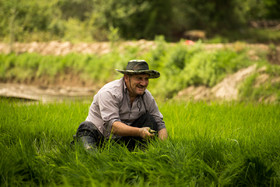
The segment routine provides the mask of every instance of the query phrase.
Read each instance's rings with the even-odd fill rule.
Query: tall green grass
[[[29,103],[14,102],[2,99],[0,103],[0,158],[0,177],[1,186],[36,186],[40,185],[61,186],[276,186],[280,185],[280,141],[279,137],[280,127],[280,105],[229,103],[220,104],[214,103],[179,103],[173,102],[159,103],[160,109],[164,116],[169,136],[168,141],[152,141],[146,150],[137,149],[130,152],[123,146],[110,141],[102,149],[91,152],[87,152],[78,144],[71,147],[72,136],[75,132],[80,122],[84,120],[87,114],[90,102],[86,103],[72,102],[43,104],[39,103]]]

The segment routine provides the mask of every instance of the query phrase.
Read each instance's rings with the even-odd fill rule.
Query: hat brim
[[[130,75],[141,74],[145,73],[143,74],[148,74],[149,76],[149,78],[156,78],[160,77],[160,73],[158,71],[154,70],[120,70],[116,69],[116,71],[121,72],[119,73]]]

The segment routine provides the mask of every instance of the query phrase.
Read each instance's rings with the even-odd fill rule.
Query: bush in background
[[[223,48],[219,49],[205,50],[203,45],[200,41],[191,46],[187,46],[183,41],[175,44],[170,45],[166,43],[163,37],[157,37],[156,42],[156,47],[148,52],[140,52],[137,47],[128,47],[124,50],[120,51],[115,47],[111,53],[103,55],[86,54],[86,55],[73,53],[62,56],[31,54],[26,53],[20,54],[0,54],[0,82],[9,82],[30,83],[34,82],[44,85],[54,84],[55,82],[59,81],[66,85],[72,83],[74,79],[78,85],[83,86],[101,86],[107,82],[123,76],[114,69],[124,69],[128,61],[132,59],[145,59],[150,64],[150,68],[158,70],[161,74],[161,77],[150,81],[149,90],[157,97],[164,99],[173,97],[181,90],[189,86],[204,86],[211,88],[221,81],[224,77],[250,65],[256,64],[267,67],[267,73],[271,74],[271,79],[274,77],[279,77],[279,68],[275,65],[270,64],[266,61],[266,57],[263,53],[255,54],[259,56],[254,60],[249,58],[247,49],[241,44],[237,44],[230,48]],[[280,98],[278,81],[270,85],[266,84],[258,88],[254,88],[255,77],[249,79],[240,93],[241,97],[253,100],[257,100],[261,97],[266,97],[276,92],[276,97]]]
[[[111,0],[104,1],[98,0],[42,0],[38,1],[34,0],[0,0],[0,39],[7,42],[21,41],[22,42],[37,41],[64,40],[75,42],[86,41],[86,42],[110,40],[111,28],[118,28],[119,36],[123,39],[127,40],[140,39],[147,39],[151,40],[158,35],[164,35],[167,41],[178,41],[183,37],[185,31],[194,30],[203,30],[207,32],[207,37],[215,37],[222,36],[232,39],[231,34],[242,36],[247,33],[252,38],[256,37],[246,30],[249,22],[262,19],[280,20],[279,0],[266,0],[262,1],[254,0],[245,1],[239,0],[226,0],[228,1],[214,0],[210,1],[204,0],[168,0],[154,1],[144,0],[140,1],[122,0],[117,1]],[[249,39],[246,36],[241,39]]]

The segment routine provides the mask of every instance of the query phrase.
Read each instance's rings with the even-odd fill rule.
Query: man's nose
[[[140,83],[141,86],[147,86],[148,85],[148,81],[146,80],[141,80]]]

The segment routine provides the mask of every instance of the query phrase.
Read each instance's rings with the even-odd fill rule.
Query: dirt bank
[[[270,75],[266,74],[266,67],[257,68],[256,64],[251,66],[240,70],[233,74],[227,76],[219,83],[212,88],[208,88],[204,86],[200,86],[196,87],[195,86],[191,86],[180,91],[174,99],[179,100],[185,100],[187,101],[192,100],[197,101],[201,100],[208,101],[213,100],[228,101],[239,100],[239,89],[243,82],[247,78],[251,75],[256,73],[258,75],[255,82],[254,87],[258,87],[262,85],[273,83],[280,83],[280,77],[274,77],[271,79]],[[274,103],[277,99],[277,95],[273,94],[268,97],[259,99],[259,102]]]
[[[128,41],[120,42],[113,44],[109,42],[84,43],[78,43],[74,44],[69,42],[61,42],[57,41],[47,42],[16,43],[12,45],[5,43],[0,43],[0,53],[4,53],[6,54],[12,51],[19,54],[27,52],[28,53],[37,53],[45,55],[65,55],[69,53],[94,54],[105,54],[110,52],[114,49],[118,49],[118,51],[124,51],[128,46],[133,47],[137,47],[141,51],[146,51],[154,49],[156,47],[156,43],[154,41],[140,40],[138,41]],[[264,44],[246,44],[236,42],[238,43],[216,44],[203,44],[202,47],[207,50],[220,49],[225,48],[229,48],[233,49],[237,51],[246,48],[252,49],[249,55],[254,56],[254,53],[258,51],[267,51],[269,47]],[[169,45],[173,45],[170,42]]]
[[[5,43],[0,43],[0,53],[4,53],[6,54],[12,51],[18,54],[27,52],[28,53],[37,53],[45,55],[65,55],[69,53],[93,54],[101,54],[99,55],[110,53],[115,48],[121,51],[126,49],[126,47],[130,46],[134,47],[138,47],[140,51],[150,50],[155,47],[155,42],[143,40],[137,41],[129,41],[118,43],[103,42],[89,43],[78,43],[74,44],[69,42],[58,42],[60,41],[45,42],[17,43],[15,43],[12,45]]]

